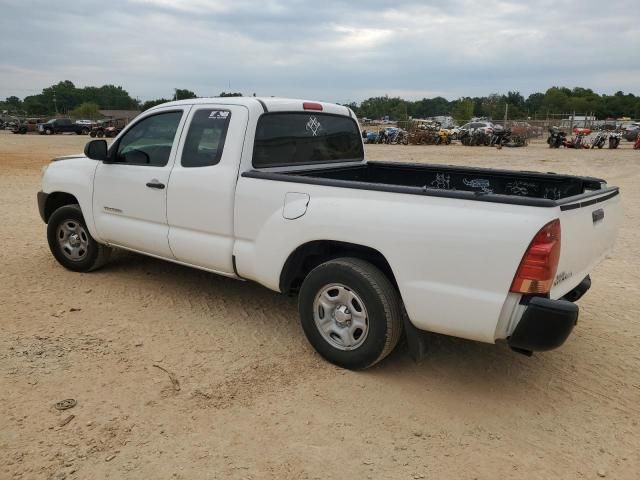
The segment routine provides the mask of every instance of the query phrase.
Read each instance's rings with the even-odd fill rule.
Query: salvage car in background
[[[127,124],[127,119],[122,118],[120,119],[114,119],[99,121],[97,125],[93,126],[89,134],[92,137],[96,137],[100,138],[104,137],[111,138],[117,136]]]
[[[21,134],[32,133],[37,132],[38,128],[38,124],[42,123],[43,120],[39,118],[29,118],[22,121],[18,124],[15,124],[10,130],[15,134]]]
[[[630,124],[625,125],[622,127],[623,131],[622,135],[624,139],[630,142],[635,142],[638,137],[640,133],[640,122],[635,122]]]
[[[90,129],[88,126],[75,123],[71,119],[65,118],[61,118],[57,119],[52,119],[45,123],[38,124],[38,131],[40,134],[47,135],[63,133],[70,133],[83,134],[85,135],[89,133]]]

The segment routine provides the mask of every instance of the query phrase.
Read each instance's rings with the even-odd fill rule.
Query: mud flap
[[[404,316],[404,331],[410,355],[413,360],[417,363],[423,359],[427,352],[427,347],[425,335],[425,332],[416,328],[411,322],[406,314]]]

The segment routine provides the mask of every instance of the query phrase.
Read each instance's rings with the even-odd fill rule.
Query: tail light
[[[559,263],[561,243],[561,229],[559,219],[555,219],[544,226],[535,236],[523,257],[511,286],[510,292],[526,294],[548,294],[552,286]]]

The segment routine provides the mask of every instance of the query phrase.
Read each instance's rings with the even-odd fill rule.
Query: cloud
[[[0,0],[0,29],[3,33],[3,47],[0,51],[0,96],[33,94],[59,80],[68,79],[81,86],[115,83],[142,99],[170,96],[174,88],[189,88],[200,95],[214,95],[229,89],[247,94],[293,96],[337,101],[360,100],[372,95],[395,94],[413,98],[438,94],[451,98],[517,90],[526,94],[556,85],[583,86],[609,93],[622,90],[639,93],[637,80],[640,69],[640,31],[633,13],[636,3],[625,0],[603,5],[595,0],[522,2],[455,0],[446,1],[372,0],[365,2],[326,0],[317,3],[299,0],[234,0],[145,0],[83,1],[80,9],[76,3],[35,0]]]

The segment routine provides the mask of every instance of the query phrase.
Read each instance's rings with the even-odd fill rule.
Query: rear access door
[[[180,142],[174,167],[170,176],[167,194],[167,218],[169,226],[169,245],[176,259],[182,262],[234,277],[234,269],[232,260],[234,240],[234,210],[235,190],[248,119],[248,110],[245,106],[216,104],[198,104],[193,106]]]
[[[560,258],[555,280],[551,292],[551,299],[560,298],[577,286],[612,248],[622,219],[622,212],[618,187],[612,187],[586,197],[582,195],[574,200],[570,197],[561,203],[560,207],[561,239],[561,247]]]

